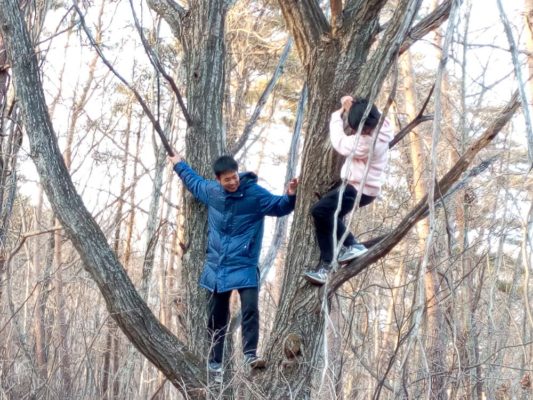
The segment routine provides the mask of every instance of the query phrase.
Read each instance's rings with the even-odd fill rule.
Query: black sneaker
[[[245,364],[249,366],[250,366],[251,369],[264,369],[266,366],[266,361],[263,359],[253,354],[245,354]]]

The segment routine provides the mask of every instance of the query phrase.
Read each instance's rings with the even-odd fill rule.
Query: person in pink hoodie
[[[332,147],[340,154],[346,157],[341,173],[342,180],[346,182],[336,223],[337,230],[336,235],[338,242],[347,230],[342,218],[354,208],[358,190],[362,190],[359,207],[369,205],[380,194],[383,173],[388,163],[388,155],[389,143],[393,137],[393,132],[390,122],[385,118],[379,131],[376,130],[381,114],[372,103],[368,117],[363,121],[363,116],[370,103],[365,99],[358,99],[354,101],[351,96],[344,96],[341,100],[342,107],[331,115],[329,130]],[[327,193],[312,207],[311,212],[314,220],[316,237],[320,250],[320,260],[317,266],[306,272],[303,276],[310,282],[317,285],[323,285],[327,280],[327,274],[331,270],[334,253],[333,231],[335,226],[335,214],[339,201],[339,194],[343,185],[339,184]],[[337,257],[338,262],[343,263],[354,259],[367,252],[366,247],[357,242],[353,234],[349,231]],[[343,116],[346,112],[348,126],[344,126]],[[360,123],[363,123],[360,134],[357,134]],[[368,171],[365,176],[368,163]]]

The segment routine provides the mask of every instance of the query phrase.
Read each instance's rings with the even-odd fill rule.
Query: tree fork
[[[110,247],[103,233],[83,203],[73,184],[61,154],[48,112],[39,73],[38,64],[25,23],[15,0],[0,0],[0,28],[13,69],[14,81],[30,143],[31,153],[45,191],[54,211],[60,220],[67,235],[74,245],[84,262],[84,267],[97,284],[112,317],[135,347],[169,378],[173,385],[190,398],[200,399],[205,397],[205,372],[200,363],[172,333],[157,320],[146,304],[140,297],[117,257]]]

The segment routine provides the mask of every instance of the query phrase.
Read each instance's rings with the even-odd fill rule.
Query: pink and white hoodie
[[[331,115],[330,126],[330,139],[333,147],[337,152],[346,157],[346,159],[341,171],[341,178],[345,179],[358,190],[360,184],[363,179],[365,169],[374,139],[374,135],[353,135],[349,136],[344,133],[343,122],[340,109]],[[388,162],[388,155],[389,143],[393,138],[394,134],[390,122],[385,119],[379,132],[372,156],[369,169],[365,183],[362,189],[363,194],[370,196],[375,197],[380,193],[382,182],[382,176]]]

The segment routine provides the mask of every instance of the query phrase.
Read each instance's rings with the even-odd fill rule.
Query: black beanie
[[[354,101],[349,111],[348,116],[348,123],[352,129],[357,130],[365,111],[369,103],[367,99],[359,99]],[[364,127],[372,129],[376,127],[379,121],[381,115],[376,106],[372,104],[372,107],[366,120],[365,119]]]

